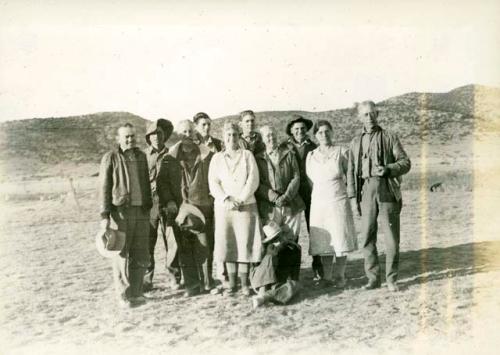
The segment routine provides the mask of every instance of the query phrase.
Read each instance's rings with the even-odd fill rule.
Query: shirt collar
[[[246,137],[242,134],[241,135],[242,138],[246,140],[250,139],[253,140],[257,138],[258,138],[258,133],[254,131],[250,132],[250,135]]]
[[[201,144],[202,143],[207,145],[212,143],[213,141],[212,137],[209,135],[206,139],[198,132],[196,132],[196,142],[197,144]]]
[[[225,157],[231,157],[231,155],[230,155],[228,150],[223,150],[222,152]],[[234,154],[238,154],[240,153],[242,149],[238,148],[239,149],[233,150]]]
[[[165,144],[161,150],[158,150],[156,149],[152,146],[150,146],[150,154],[156,153],[158,154],[162,154],[167,152],[168,150],[168,149]]]
[[[363,127],[361,130],[361,133],[364,134],[369,134],[377,132],[381,130],[381,127],[379,125],[375,125],[372,129],[371,132],[367,132],[364,126]]]
[[[289,140],[292,144],[298,147],[300,147],[304,145],[308,145],[312,143],[311,142],[309,138],[307,138],[301,143],[296,142],[296,140],[292,137],[290,137]]]

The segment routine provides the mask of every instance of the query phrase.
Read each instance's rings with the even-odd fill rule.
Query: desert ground
[[[110,262],[98,254],[93,243],[98,224],[96,197],[96,166],[61,168],[66,175],[2,179],[0,186],[2,216],[0,234],[0,290],[1,314],[0,354],[71,354],[138,353],[147,354],[170,353],[205,353],[279,354],[298,353],[450,353],[461,354],[498,353],[499,340],[497,327],[500,321],[500,240],[497,221],[500,191],[485,184],[494,174],[487,148],[485,155],[474,160],[451,154],[450,159],[442,152],[421,160],[418,151],[413,152],[414,167],[403,186],[404,205],[401,218],[402,227],[400,275],[401,293],[391,293],[384,287],[369,292],[359,289],[365,283],[362,256],[359,251],[350,255],[347,269],[348,285],[345,290],[315,288],[312,282],[306,229],[300,239],[303,251],[301,278],[303,289],[292,304],[285,306],[270,305],[253,311],[249,298],[206,295],[185,299],[180,292],[167,288],[164,268],[164,251],[160,242],[156,248],[157,268],[155,289],[148,295],[148,304],[125,310],[118,307],[114,299]],[[444,181],[442,188],[431,193],[428,186],[437,179]],[[379,237],[379,252],[384,260],[383,239]],[[478,160],[490,163],[481,167],[474,166]],[[68,177],[74,175],[71,185]]]

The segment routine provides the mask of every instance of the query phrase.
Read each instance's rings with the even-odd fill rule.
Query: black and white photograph
[[[354,1],[132,0],[0,0],[0,301],[0,353],[6,355],[51,354],[204,354],[419,354],[497,354],[500,346],[500,53],[500,2],[491,0]]]

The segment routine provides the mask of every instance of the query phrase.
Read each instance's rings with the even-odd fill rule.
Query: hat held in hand
[[[107,258],[111,258],[118,255],[121,251],[125,245],[126,239],[126,235],[124,232],[113,229],[108,229],[104,230],[100,230],[97,234],[95,238],[96,246],[98,251],[102,256]]]
[[[264,244],[275,241],[279,236],[281,232],[281,227],[274,221],[269,221],[265,226],[264,224],[263,230],[266,237],[262,242]]]
[[[205,229],[205,217],[199,208],[187,202],[183,202],[180,207],[176,220],[179,221],[179,227],[182,229],[186,229],[198,232],[203,232]]]

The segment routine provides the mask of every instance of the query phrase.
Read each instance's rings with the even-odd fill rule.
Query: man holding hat
[[[305,216],[307,228],[309,233],[310,221],[310,217],[311,197],[312,189],[308,180],[306,173],[305,165],[307,154],[316,148],[318,146],[308,137],[307,132],[313,127],[313,122],[297,114],[294,114],[291,121],[286,125],[286,132],[289,137],[282,145],[286,145],[296,153],[300,174],[300,179],[299,194],[305,204]],[[313,256],[312,268],[313,270],[315,279],[320,279],[323,275],[323,269],[321,264],[321,260],[319,256]]]
[[[252,270],[250,280],[252,287],[258,291],[258,295],[253,297],[252,302],[254,309],[269,301],[281,304],[286,304],[296,295],[299,289],[298,281],[300,269],[301,251],[300,246],[296,243],[294,234],[287,225],[279,226],[275,221],[271,221],[262,228],[266,237],[263,242],[266,249],[266,253],[259,265]]]
[[[208,172],[210,163],[214,153],[204,145],[195,143],[195,134],[193,124],[189,119],[178,122],[177,133],[181,140],[171,147],[168,153],[180,163],[181,181],[179,190],[181,194],[183,203],[189,203],[202,212],[205,220],[203,233],[191,233],[181,230],[177,239],[179,243],[180,263],[186,290],[185,296],[194,296],[202,292],[211,290],[214,286],[212,270],[213,233],[209,232],[213,229],[213,199],[210,194],[208,182]],[[189,257],[193,252],[197,255],[196,259]],[[180,225],[179,221],[175,224]]]
[[[259,171],[260,181],[256,194],[259,212],[262,221],[274,220],[279,225],[286,224],[291,230],[298,241],[302,217],[302,212],[305,208],[303,200],[298,193],[300,185],[300,173],[296,155],[293,149],[284,145],[278,145],[277,135],[274,127],[268,125],[261,127],[261,135],[266,149],[255,156]]]
[[[117,230],[125,234],[125,242],[121,251],[111,258],[113,267],[113,274],[116,294],[120,305],[126,307],[145,303],[142,286],[144,274],[150,263],[148,248],[149,224],[149,213],[152,206],[151,191],[149,181],[148,168],[146,155],[136,147],[135,127],[128,123],[118,128],[117,140],[119,144],[116,149],[106,153],[101,160],[99,179],[101,230],[106,231],[110,229]]]
[[[159,228],[163,239],[166,251],[166,267],[170,284],[173,289],[178,289],[180,285],[181,274],[178,260],[177,245],[175,238],[175,232],[176,226],[172,223],[176,216],[178,207],[182,201],[182,197],[180,193],[180,168],[179,164],[172,156],[168,155],[168,149],[165,144],[171,135],[173,130],[173,126],[171,122],[165,119],[160,118],[149,125],[147,129],[145,138],[149,148],[146,150],[153,203],[150,218],[149,249],[151,264],[146,273],[144,279],[144,291],[146,292],[152,289],[155,264],[154,253]]]

